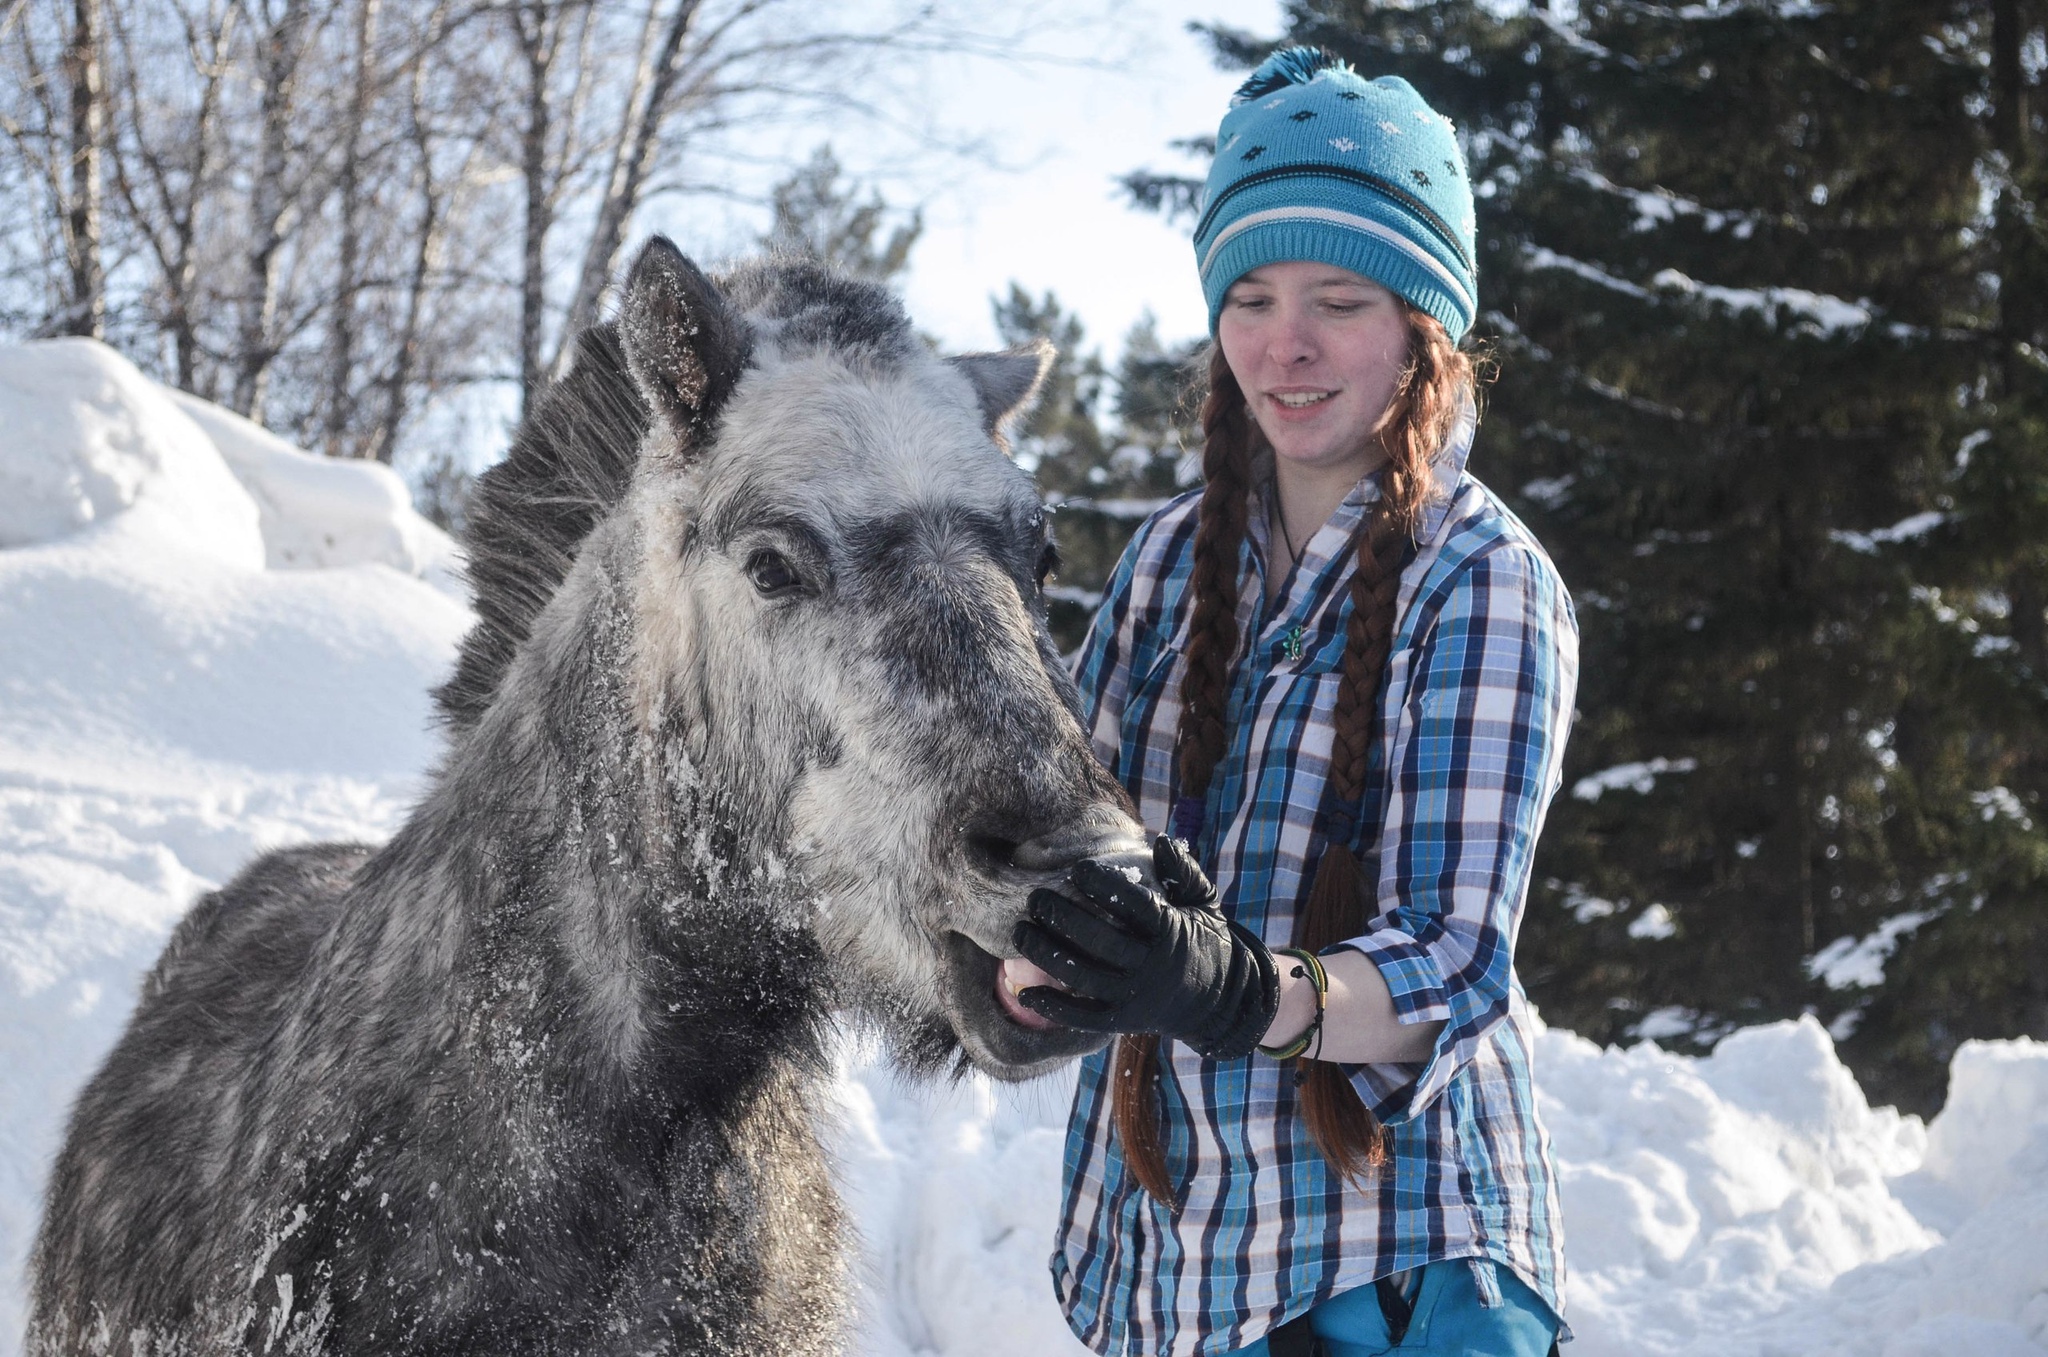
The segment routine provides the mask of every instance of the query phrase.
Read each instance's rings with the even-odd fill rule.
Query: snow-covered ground
[[[443,675],[467,618],[447,541],[407,508],[402,485],[384,469],[310,459],[232,415],[163,391],[103,347],[65,341],[0,350],[0,1353],[17,1349],[23,1317],[22,1268],[67,1102],[119,1031],[139,976],[190,899],[266,848],[315,838],[381,839],[398,823],[436,751],[425,691]],[[1563,1176],[1577,1357],[2048,1357],[2048,1044],[1970,1043],[1955,1058],[1949,1108],[1930,1125],[1868,1105],[1820,1026],[1808,1021],[1738,1032],[1702,1061],[1670,1056],[1652,1045],[1604,1050],[1560,1030],[1540,1037],[1538,1083]],[[846,1050],[839,1083],[845,1187],[867,1241],[863,1354],[1034,1357],[1077,1352],[1051,1300],[1046,1271],[1070,1078],[1000,1092],[977,1080],[941,1088],[906,1088],[859,1049]]]

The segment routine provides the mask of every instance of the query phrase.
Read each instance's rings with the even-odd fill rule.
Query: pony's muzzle
[[[1150,876],[1150,852],[1141,827],[1121,812],[1105,805],[1090,806],[1082,815],[1059,828],[1017,844],[1011,852],[1011,864],[1023,871],[1062,874],[1083,858],[1120,859],[1134,855],[1144,858],[1144,871]]]

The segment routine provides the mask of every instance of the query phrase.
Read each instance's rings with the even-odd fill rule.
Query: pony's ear
[[[642,249],[627,278],[620,320],[620,334],[629,367],[640,390],[657,417],[670,426],[685,445],[701,445],[746,365],[751,344],[743,323],[733,316],[715,285],[665,237],[655,235]]]
[[[1048,340],[1039,337],[1024,345],[1003,351],[960,355],[947,360],[965,376],[974,388],[985,428],[993,435],[1008,421],[1027,412],[1055,358],[1057,350]]]

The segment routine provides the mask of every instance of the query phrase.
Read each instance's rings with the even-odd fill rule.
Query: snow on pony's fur
[[[1037,384],[1046,352],[932,357],[887,292],[800,262],[753,263],[714,283],[660,239],[635,264],[619,323],[582,336],[570,374],[539,398],[508,459],[482,480],[467,543],[480,618],[441,697],[451,744],[427,796],[388,846],[323,845],[270,854],[194,906],[149,977],[129,1029],[80,1099],[54,1172],[34,1264],[30,1352],[812,1353],[836,1350],[844,1313],[841,1217],[814,1133],[829,1011],[848,1007],[881,1029],[904,1064],[933,1071],[960,1057],[1003,1079],[1030,1076],[1094,1047],[1094,1038],[1012,1022],[994,993],[1027,892],[1080,856],[1137,849],[1127,801],[1092,758],[1042,617],[1043,517],[1031,486],[998,449],[999,426]]]

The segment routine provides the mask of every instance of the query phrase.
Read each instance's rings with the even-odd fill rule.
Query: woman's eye
[[[801,578],[787,560],[780,553],[770,549],[762,549],[752,554],[747,565],[747,572],[756,589],[763,595],[773,597],[793,591],[803,586]]]
[[[1051,580],[1056,579],[1060,563],[1059,553],[1055,545],[1048,542],[1041,553],[1037,570],[1038,587],[1043,590]]]

